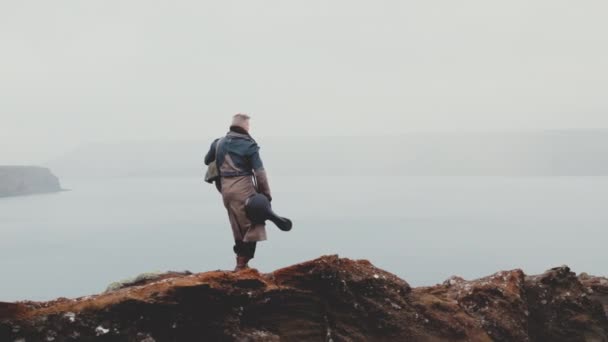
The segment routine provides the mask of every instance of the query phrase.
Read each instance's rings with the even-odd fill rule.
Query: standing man
[[[259,152],[260,148],[254,139],[249,135],[250,125],[250,117],[245,114],[235,114],[229,131],[226,136],[213,142],[205,158],[205,164],[208,165],[215,160],[220,176],[218,188],[222,194],[224,206],[226,207],[235,243],[233,249],[236,254],[236,271],[248,268],[248,263],[254,256],[257,241],[266,240],[266,230],[264,224],[253,224],[247,216],[245,210],[245,201],[253,194],[262,193],[271,201],[272,199],[267,177]]]

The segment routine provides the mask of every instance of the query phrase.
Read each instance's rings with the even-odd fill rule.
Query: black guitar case
[[[292,222],[290,219],[277,215],[272,209],[271,204],[267,197],[260,193],[256,193],[248,198],[245,203],[245,208],[246,214],[253,224],[264,224],[268,220],[272,221],[277,227],[283,231],[288,231],[292,229]]]

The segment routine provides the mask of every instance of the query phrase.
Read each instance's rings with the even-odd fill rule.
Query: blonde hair
[[[235,126],[244,127],[246,122],[250,119],[250,116],[246,114],[242,113],[238,113],[234,115],[232,121],[232,125]]]

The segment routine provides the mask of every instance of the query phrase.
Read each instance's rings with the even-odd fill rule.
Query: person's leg
[[[237,263],[237,267],[236,265],[235,271],[248,268],[248,262],[254,257],[256,246],[256,242],[244,242],[239,240],[235,240],[235,244],[233,248],[236,255]]]
[[[246,214],[244,204],[246,199],[251,195],[255,193],[252,183],[251,177],[245,176],[241,177],[236,177],[222,178],[222,189],[223,195],[226,200],[225,205],[229,213],[235,242],[234,251],[236,253],[237,265],[235,269],[237,271],[248,267],[247,262],[254,257],[255,250],[255,243],[252,242],[266,239],[265,230],[258,234],[250,234],[251,223]]]
[[[243,242],[244,246],[243,251],[245,252],[242,254],[250,259],[253,259],[255,254],[256,246],[257,243],[254,241],[252,242]]]
[[[250,259],[253,259],[255,254],[257,242],[253,241],[254,242],[244,242],[239,240],[235,240],[235,244],[233,248],[233,251],[238,255],[246,257]]]
[[[233,246],[233,250],[236,255],[240,255],[242,252],[242,250],[243,242],[239,240],[235,240],[235,245]]]

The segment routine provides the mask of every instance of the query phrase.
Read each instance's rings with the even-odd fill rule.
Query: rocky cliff
[[[61,187],[58,178],[47,168],[31,166],[0,166],[0,197],[7,196],[13,196],[40,193],[44,193],[60,191]]]
[[[103,294],[75,299],[59,299],[49,302],[0,303],[0,341],[277,341],[608,341],[608,279],[583,275],[578,277],[565,266],[552,269],[540,275],[527,276],[520,270],[503,271],[471,282],[454,276],[442,284],[430,287],[411,288],[406,281],[375,267],[367,261],[325,256],[318,259],[284,268],[268,274],[262,274],[253,269],[237,272],[216,271],[197,274],[170,273],[155,277],[142,277],[131,283],[112,287]]]

